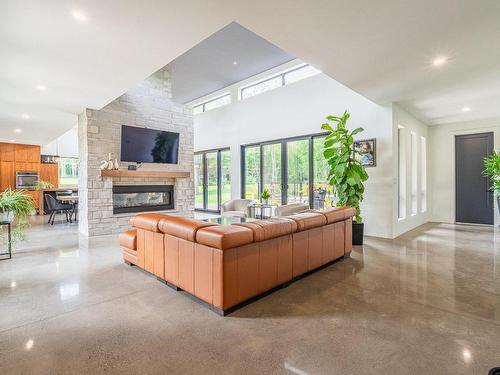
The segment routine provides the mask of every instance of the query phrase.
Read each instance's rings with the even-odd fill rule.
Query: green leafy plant
[[[323,123],[321,128],[329,132],[325,139],[323,154],[328,163],[329,169],[328,178],[329,184],[333,187],[333,192],[338,199],[337,206],[342,206],[346,205],[355,208],[356,212],[355,223],[361,223],[362,219],[360,212],[360,204],[363,199],[364,189],[364,183],[368,178],[365,168],[356,160],[353,148],[354,136],[364,130],[363,128],[357,128],[352,131],[347,130],[347,122],[350,116],[346,110],[341,117],[331,116],[326,117],[328,123]]]
[[[493,151],[493,153],[484,159],[484,166],[483,175],[487,177],[491,180],[493,190],[498,197],[500,194],[500,152]]]
[[[270,198],[271,196],[271,195],[268,189],[264,189],[261,194],[261,199],[266,200]]]
[[[15,225],[14,229],[12,231],[12,241],[20,240],[24,240],[25,236],[23,230],[29,226],[29,216],[35,211],[35,204],[32,197],[25,190],[15,190],[7,189],[0,194],[0,213],[12,215]]]
[[[37,190],[41,190],[50,189],[54,188],[54,186],[51,182],[42,180],[39,180],[35,187]]]

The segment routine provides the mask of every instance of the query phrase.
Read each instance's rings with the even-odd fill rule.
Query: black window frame
[[[259,147],[260,151],[260,160],[259,179],[258,196],[260,196],[262,190],[264,177],[263,173],[263,146],[265,145],[281,143],[281,204],[287,204],[288,190],[288,169],[287,146],[288,142],[303,140],[308,140],[309,144],[308,154],[309,158],[309,206],[314,208],[314,195],[313,189],[315,181],[314,180],[314,138],[324,137],[330,133],[326,132],[321,132],[312,134],[290,137],[252,143],[241,145],[240,154],[240,170],[241,198],[245,199],[245,172],[246,166],[245,149],[248,147]]]
[[[197,208],[195,203],[195,211],[201,212],[216,213],[220,213],[222,204],[221,200],[222,194],[221,174],[222,168],[222,162],[221,153],[226,151],[230,151],[230,147],[222,147],[224,148],[219,148],[200,151],[194,152],[194,155],[202,155],[202,171],[203,175],[202,179],[203,183],[203,208]],[[217,208],[216,210],[207,208],[208,204],[208,180],[207,161],[206,154],[210,153],[217,153],[217,187],[218,197]],[[231,179],[231,186],[233,182]]]
[[[232,93],[228,92],[210,99],[204,102],[197,104],[193,106],[193,110],[194,112],[195,108],[201,107],[202,109],[201,113],[206,112],[207,112],[206,108],[204,107],[208,104],[218,100],[225,97],[229,97],[230,98],[230,102],[226,104],[225,104],[222,106],[226,105],[231,104],[231,94]]]
[[[253,95],[245,98],[243,96],[244,91],[250,88],[257,86],[261,84],[275,79],[281,77],[281,85],[277,87],[283,87],[287,85],[286,80],[286,76],[291,73],[305,68],[311,65],[306,63],[306,64],[301,65],[286,71],[271,76],[245,86],[241,87],[239,90],[239,100],[245,100],[251,97],[259,95],[260,94]],[[272,89],[267,91],[274,90]]]

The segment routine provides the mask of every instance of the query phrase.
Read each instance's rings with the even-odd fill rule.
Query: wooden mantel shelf
[[[101,177],[118,177],[141,178],[186,178],[190,177],[190,172],[178,171],[172,171],[168,172],[164,171],[158,171],[136,170],[101,170]]]

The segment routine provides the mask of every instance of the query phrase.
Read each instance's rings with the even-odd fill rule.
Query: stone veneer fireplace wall
[[[171,82],[168,68],[163,68],[145,80],[139,85],[99,110],[87,109],[79,116],[79,154],[80,160],[79,183],[79,232],[91,236],[119,233],[129,226],[128,222],[133,213],[113,214],[113,185],[174,185],[174,209],[164,212],[192,217],[194,210],[193,155],[193,117],[191,107],[171,102]],[[121,125],[137,126],[176,132],[180,133],[179,164],[144,164],[139,171],[148,171],[189,172],[191,176],[187,178],[129,177],[101,177],[100,162],[108,157],[108,153],[120,161]],[[130,163],[120,163],[120,169],[126,169]]]

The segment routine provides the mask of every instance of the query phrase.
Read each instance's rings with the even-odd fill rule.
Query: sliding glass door
[[[277,204],[306,203],[311,207],[321,209],[331,207],[334,201],[332,190],[327,181],[328,171],[328,165],[323,156],[323,144],[325,139],[324,134],[278,140],[257,144],[242,146],[242,197],[258,200],[263,189],[268,189],[271,195],[270,203]]]
[[[195,202],[195,209],[200,210],[216,212],[220,211],[220,207],[223,202],[230,199],[231,190],[230,157],[229,149],[220,149],[195,153],[194,158]]]
[[[286,203],[309,203],[309,179],[310,181],[309,170],[310,159],[309,150],[309,139],[303,139],[299,140],[286,142],[287,158],[287,182],[286,180],[287,190]]]
[[[281,166],[282,162],[281,153],[281,143],[275,143],[273,144],[266,144],[262,146],[262,164],[263,186],[267,190],[270,192],[269,204],[280,204],[282,199],[282,175]]]
[[[260,150],[260,146],[250,146],[244,148],[244,152],[242,153],[243,159],[242,161],[244,166],[243,181],[244,179],[243,193],[242,197],[249,199],[258,200],[261,192],[261,167],[260,163],[261,157]]]
[[[220,172],[221,170],[220,178],[221,190],[220,188],[221,194],[221,204],[231,199],[231,164],[230,149],[220,150]]]
[[[195,209],[204,209],[204,154],[194,154],[194,173],[195,195]]]

